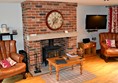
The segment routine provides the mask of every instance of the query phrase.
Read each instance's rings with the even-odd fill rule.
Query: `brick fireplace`
[[[61,2],[57,2],[39,1],[33,1],[29,0],[31,1],[26,1],[22,3],[22,7],[23,23],[23,30],[25,51],[27,52],[29,59],[29,70],[34,70],[35,58],[35,54],[37,54],[39,59],[38,58],[39,63],[42,63],[42,48],[48,45],[48,40],[50,39],[54,39],[54,45],[56,45],[61,46],[65,53],[69,53],[71,54],[76,53],[77,34],[76,25],[76,10],[77,4],[75,3]],[[46,17],[47,13],[51,11],[52,10],[57,10],[61,12],[63,16],[64,20],[63,26],[58,30],[54,31],[49,29],[46,24]],[[69,31],[67,32],[69,33],[65,33],[65,30]]]

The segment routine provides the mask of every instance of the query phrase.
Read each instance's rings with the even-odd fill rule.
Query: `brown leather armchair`
[[[12,57],[10,58],[17,62],[14,66],[12,66],[9,68],[3,68],[0,64],[0,78],[1,82],[4,78],[6,78],[17,75],[18,74],[23,73],[23,75],[26,70],[26,66],[25,63],[22,62],[23,58],[24,58],[23,55],[19,54],[17,54],[16,49],[16,41],[14,40],[6,40],[4,41],[0,41],[0,60],[3,60],[9,57]]]
[[[104,55],[105,56],[105,60],[107,63],[108,57],[118,57],[118,33],[114,33],[104,32],[102,33],[100,33],[99,36],[99,41],[101,48],[101,55]],[[115,40],[116,47],[108,47],[108,45],[106,43],[106,39]]]

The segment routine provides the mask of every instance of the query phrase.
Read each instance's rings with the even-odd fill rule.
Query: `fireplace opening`
[[[54,39],[50,39],[48,40],[49,42],[49,46],[54,46]]]
[[[61,46],[57,45],[54,45],[54,39],[49,39],[48,42],[48,46],[44,46],[42,49],[42,59],[43,61],[41,62],[45,63],[45,67],[46,65],[47,67],[48,61],[45,59],[58,56],[61,56]]]

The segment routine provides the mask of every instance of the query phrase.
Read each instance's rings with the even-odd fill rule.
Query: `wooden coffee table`
[[[80,57],[77,57],[77,59],[66,60],[67,63],[63,64],[56,64],[55,60],[58,59],[63,59],[58,57],[54,57],[52,58],[48,58],[47,61],[49,62],[49,66],[50,74],[52,73],[52,66],[54,66],[56,70],[56,79],[58,82],[59,78],[59,70],[64,67],[71,66],[72,66],[72,70],[73,69],[73,65],[79,64],[80,66],[80,74],[82,74],[82,69],[83,59],[80,59]]]

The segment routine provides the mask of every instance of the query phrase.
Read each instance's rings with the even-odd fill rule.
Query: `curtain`
[[[114,7],[109,7],[109,13],[108,24],[109,32],[111,32],[118,33],[118,6],[112,6]]]

